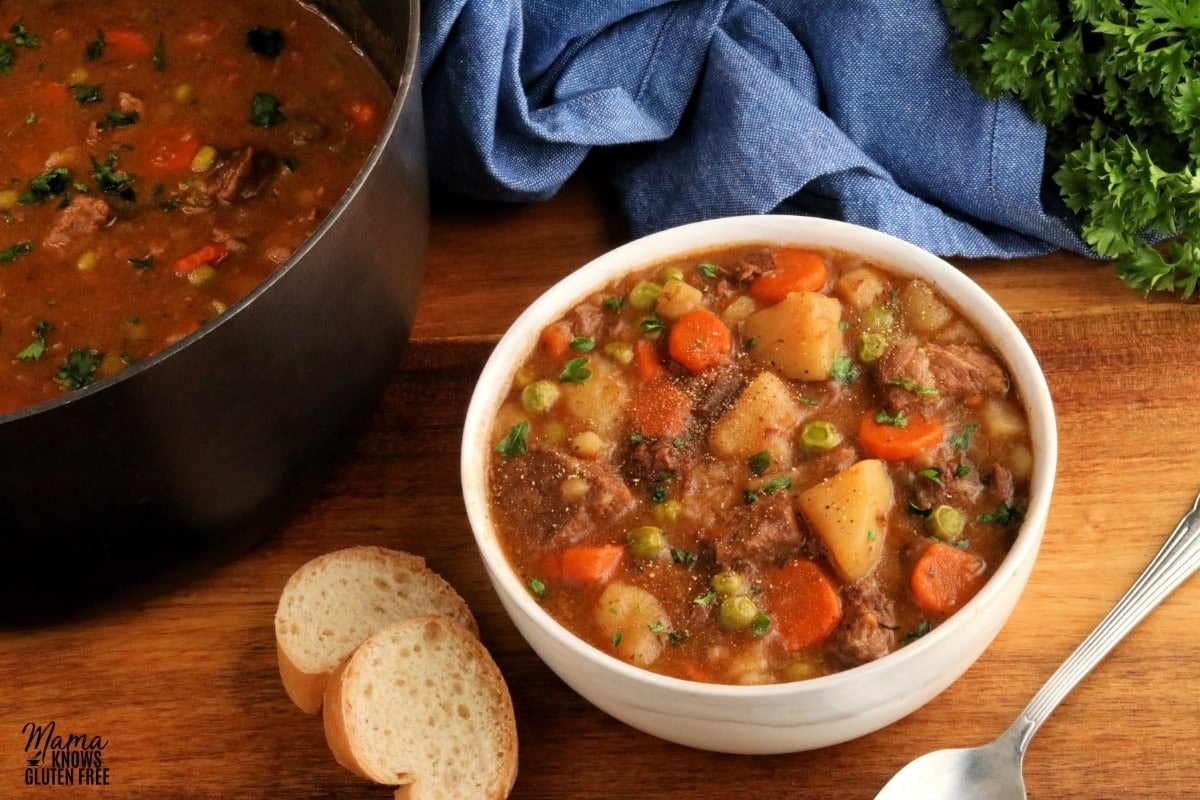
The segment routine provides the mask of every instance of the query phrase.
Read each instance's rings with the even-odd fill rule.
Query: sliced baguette
[[[356,774],[382,784],[396,787],[396,800],[503,800],[511,792],[517,773],[518,743],[511,697],[499,669],[482,643],[459,625],[445,617],[429,616],[397,622],[366,640],[334,674],[326,690],[323,717],[326,740],[337,761]]]
[[[377,547],[362,546],[331,552],[306,563],[292,575],[283,589],[275,617],[276,644],[280,675],[288,695],[305,713],[319,713],[324,691],[332,672],[369,636],[399,619],[434,614],[449,617],[476,636],[479,628],[465,602],[447,582],[425,565],[424,559],[410,554]]]

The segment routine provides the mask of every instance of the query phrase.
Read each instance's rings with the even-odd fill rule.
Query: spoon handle
[[[1180,521],[1158,553],[1114,607],[1037,692],[1007,733],[1018,737],[1017,751],[1023,753],[1039,727],[1062,700],[1110,651],[1131,630],[1169,594],[1189,577],[1200,565],[1200,495],[1191,509]]]

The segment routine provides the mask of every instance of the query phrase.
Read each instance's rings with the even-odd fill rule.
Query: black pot
[[[85,609],[239,549],[278,524],[324,476],[338,452],[370,416],[394,371],[411,329],[427,252],[428,204],[419,82],[416,77],[418,1],[362,0],[321,6],[377,63],[397,93],[382,137],[350,189],[307,242],[258,288],[198,332],[119,375],[57,399],[0,418],[0,620],[20,624]]]

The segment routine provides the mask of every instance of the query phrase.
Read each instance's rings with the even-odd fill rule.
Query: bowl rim
[[[1057,432],[1052,397],[1035,354],[1011,317],[981,286],[949,262],[910,243],[874,229],[823,218],[765,214],[715,218],[674,227],[633,240],[598,256],[554,283],[518,316],[495,346],[476,383],[464,422],[460,461],[461,483],[472,534],[498,595],[502,585],[506,596],[526,617],[593,670],[610,672],[646,687],[702,698],[772,699],[820,694],[900,669],[957,636],[1001,597],[1005,588],[1038,553],[1048,515],[1057,463]],[[661,261],[719,247],[759,244],[815,244],[876,259],[888,271],[928,277],[1003,357],[1029,419],[1035,458],[1028,507],[1013,544],[993,575],[968,602],[929,633],[875,661],[803,681],[756,685],[707,683],[665,675],[627,663],[587,643],[558,622],[533,599],[512,568],[496,536],[487,501],[486,465],[491,422],[500,402],[496,390],[507,383],[532,348],[538,331],[587,296],[626,274]]]
[[[340,219],[371,177],[385,150],[385,144],[393,138],[402,121],[402,113],[417,78],[419,25],[419,0],[407,0],[408,22],[403,45],[405,50],[390,108],[382,129],[366,158],[343,194],[305,240],[280,264],[252,289],[207,323],[147,358],[129,366],[114,375],[97,380],[86,386],[66,392],[58,396],[0,414],[0,426],[82,401],[113,386],[135,378],[222,328],[273,286],[284,279]]]

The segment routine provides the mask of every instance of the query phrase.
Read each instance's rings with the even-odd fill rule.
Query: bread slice
[[[330,552],[306,563],[292,575],[283,589],[275,617],[277,653],[281,678],[288,695],[305,713],[316,714],[321,707],[324,690],[333,671],[369,636],[399,619],[434,614],[450,617],[477,637],[478,627],[466,603],[443,578],[428,568],[421,557],[379,547],[363,546]]]
[[[502,800],[508,796],[516,779],[518,754],[517,735],[511,697],[499,669],[483,645],[459,625],[441,616],[405,619],[371,636],[335,673],[326,690],[323,715],[326,740],[338,763],[361,776],[385,785],[397,785],[396,800]]]

